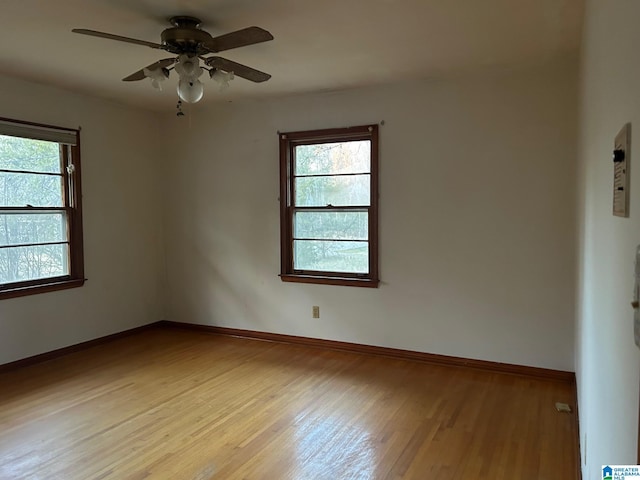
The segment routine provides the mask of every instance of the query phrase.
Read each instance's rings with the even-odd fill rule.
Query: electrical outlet
[[[316,319],[320,318],[320,310],[319,306],[313,306],[312,309],[312,316],[315,320]]]

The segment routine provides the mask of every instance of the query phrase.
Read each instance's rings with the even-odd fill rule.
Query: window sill
[[[283,282],[304,283],[322,284],[333,285],[359,287],[378,288],[379,284],[379,279],[368,279],[362,278],[323,276],[293,274],[279,274],[280,277]]]
[[[12,298],[43,293],[66,289],[82,287],[86,279],[82,278],[80,279],[53,279],[41,283],[17,286],[8,286],[5,288],[0,288],[0,299]]]

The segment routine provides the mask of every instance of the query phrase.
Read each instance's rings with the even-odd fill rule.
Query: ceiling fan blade
[[[72,32],[86,35],[109,39],[123,42],[146,46],[157,49],[163,47],[159,44],[131,38],[97,31],[85,29],[73,29]]]
[[[147,77],[144,72],[145,69],[150,70],[162,69],[167,68],[172,65],[176,62],[176,58],[168,58],[166,59],[160,60],[124,78],[123,81],[137,81],[142,80]]]
[[[271,75],[257,70],[242,64],[220,57],[215,56],[206,58],[206,64],[211,67],[229,72],[233,72],[235,75],[257,83],[263,82],[270,79]]]
[[[273,35],[269,32],[257,26],[253,26],[210,39],[203,44],[210,52],[215,53],[240,47],[259,43],[269,41],[274,39]]]

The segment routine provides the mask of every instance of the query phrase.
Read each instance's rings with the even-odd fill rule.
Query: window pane
[[[13,247],[0,249],[0,284],[22,281],[33,280],[49,277],[68,275],[68,244],[54,245],[23,247]]]
[[[300,239],[335,239],[368,240],[368,212],[342,212],[328,211],[326,212],[296,212],[294,216],[294,237]]]
[[[61,173],[60,148],[58,143],[0,135],[0,169],[19,170],[54,173]]]
[[[294,169],[295,175],[325,174],[362,173],[370,173],[370,166],[371,144],[370,140],[334,143],[330,143],[295,146],[295,162]]]
[[[295,206],[325,206],[329,205],[338,206],[368,206],[370,203],[370,174],[363,175],[343,176],[332,177],[334,176],[304,177],[295,179]]]
[[[34,243],[41,243],[67,241],[66,214],[62,212],[58,213],[18,214],[0,214],[0,246]]]
[[[294,240],[294,269],[299,270],[312,270],[332,272],[359,273],[368,273],[368,243],[349,241],[345,242],[325,240],[321,241],[301,240]]]
[[[62,177],[53,175],[25,174],[0,172],[0,206],[63,206]]]

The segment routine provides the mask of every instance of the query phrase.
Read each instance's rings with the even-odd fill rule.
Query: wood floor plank
[[[0,479],[122,480],[149,479],[215,480],[266,479],[318,480],[367,479],[512,480],[577,479],[576,415],[555,412],[554,402],[573,403],[573,386],[568,383],[315,348],[170,329],[154,329],[39,364],[0,374]]]

